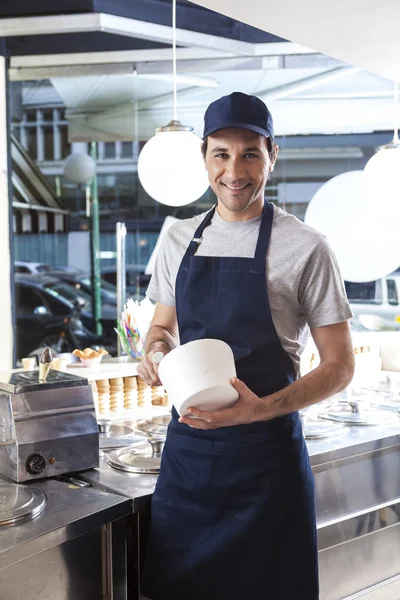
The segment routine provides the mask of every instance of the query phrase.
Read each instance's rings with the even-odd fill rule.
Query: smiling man
[[[167,232],[148,291],[149,297],[158,303],[147,339],[146,355],[137,370],[149,384],[158,383],[157,365],[152,359],[155,352],[168,353],[176,344],[204,338],[222,339],[231,346],[234,353],[238,379],[232,380],[240,396],[235,406],[211,413],[192,408],[190,416],[180,418],[174,408],[164,450],[160,475],[152,501],[151,523],[143,577],[143,593],[153,600],[318,600],[318,577],[313,478],[297,410],[324,399],[346,387],[353,376],[354,360],[348,322],[351,314],[336,261],[323,236],[264,199],[265,186],[278,154],[270,111],[259,98],[235,92],[212,103],[206,111],[203,152],[211,186],[219,201],[211,211],[173,225]],[[310,329],[319,352],[321,364],[308,375],[299,378],[299,362]]]

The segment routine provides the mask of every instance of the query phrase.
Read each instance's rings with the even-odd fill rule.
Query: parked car
[[[151,276],[139,271],[136,265],[126,265],[126,289],[127,297],[131,297],[135,299],[140,300],[144,298]],[[111,267],[104,267],[101,271],[102,279],[107,281],[116,286],[117,284],[117,269],[115,265]]]
[[[66,272],[70,274],[76,274],[76,275],[80,274],[84,274],[84,271],[76,267],[68,266],[61,266],[57,265],[56,267],[52,267],[51,270],[54,270]]]
[[[57,279],[44,275],[28,275],[17,274],[15,278],[15,290],[17,330],[16,334],[18,359],[28,354],[36,348],[48,342],[49,338],[59,331],[60,321],[69,317],[77,302],[85,302],[80,318],[84,326],[89,332],[93,333],[92,308],[90,298],[86,293],[77,290],[68,284]],[[114,331],[116,319],[116,306],[104,305],[102,317],[103,331],[102,340],[105,347],[112,353],[116,348],[116,335]],[[70,351],[74,348],[63,348],[63,351]]]
[[[400,273],[396,272],[383,278],[374,281],[359,283],[349,282],[345,282],[346,291],[354,316],[352,320],[352,327],[356,330],[385,331],[383,330],[400,330]]]
[[[15,273],[35,274],[44,273],[50,271],[52,267],[50,265],[43,263],[24,261],[14,261],[14,267]]]
[[[49,276],[57,278],[69,284],[79,291],[83,291],[91,297],[92,292],[92,288],[90,275],[83,272],[72,272],[68,270],[61,270],[57,268],[57,270],[52,270],[48,272]],[[106,304],[117,305],[117,289],[113,284],[101,278],[101,298],[102,304]]]

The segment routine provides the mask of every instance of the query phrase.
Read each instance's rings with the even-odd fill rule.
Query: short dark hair
[[[275,144],[271,137],[267,137],[269,138],[266,138],[267,143],[267,147],[270,160],[273,161],[275,160],[276,156]],[[202,144],[201,149],[204,157],[206,156],[208,144],[208,137],[205,137]]]

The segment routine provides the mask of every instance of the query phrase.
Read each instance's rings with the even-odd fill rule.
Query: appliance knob
[[[42,455],[38,454],[33,454],[28,457],[26,464],[26,468],[28,472],[32,475],[38,475],[43,472],[46,466],[46,460]]]

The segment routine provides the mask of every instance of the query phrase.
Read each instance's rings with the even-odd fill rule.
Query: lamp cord
[[[177,121],[177,83],[176,78],[177,74],[176,63],[177,60],[176,55],[176,0],[172,0],[173,13],[172,16],[172,38],[173,60],[173,90],[174,112],[174,120]]]
[[[399,107],[398,98],[399,94],[398,83],[399,82],[395,81],[394,86],[394,94],[395,112],[394,110],[395,116],[394,133],[393,142],[395,143],[399,143],[398,123],[399,115]]]

